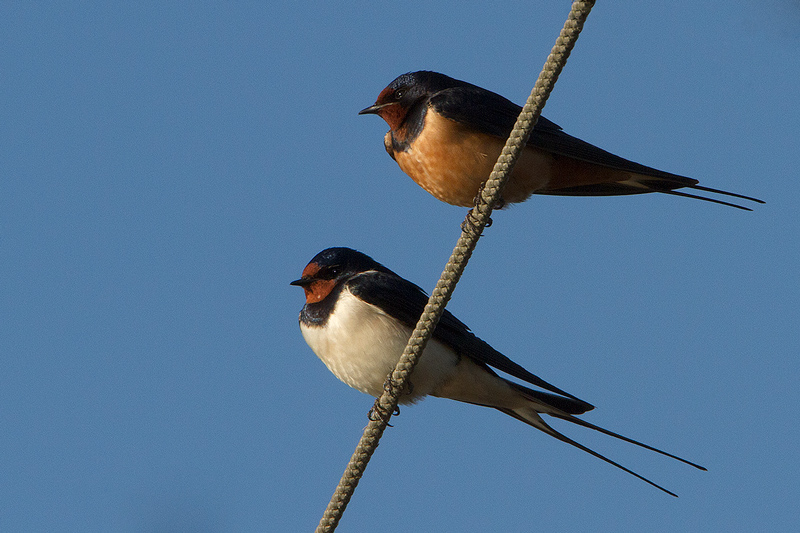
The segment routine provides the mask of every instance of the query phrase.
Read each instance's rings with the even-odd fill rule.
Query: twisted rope
[[[481,193],[477,205],[471,210],[462,226],[462,233],[394,371],[387,379],[384,393],[376,401],[368,424],[361,438],[316,530],[317,533],[334,531],[395,409],[406,382],[432,334],[468,262],[494,207],[500,199],[501,191],[530,135],[595,2],[591,1],[574,1],[569,16],[506,143]]]

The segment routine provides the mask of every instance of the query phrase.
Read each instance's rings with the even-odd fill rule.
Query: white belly
[[[306,341],[313,351],[340,380],[358,390],[376,397],[381,396],[386,377],[394,370],[411,334],[411,329],[398,323],[378,308],[362,301],[345,289],[324,327],[311,326],[301,323],[301,331]],[[452,351],[437,341],[430,340],[410,379],[413,388],[411,393],[401,397],[401,403],[410,403],[422,398],[454,374],[458,358]]]

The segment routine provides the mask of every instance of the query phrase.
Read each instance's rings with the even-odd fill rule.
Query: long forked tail
[[[697,195],[671,189],[663,189],[659,187],[652,187],[655,191],[667,194],[695,199],[706,201],[745,210],[752,211],[752,209],[744,206],[717,199]],[[696,185],[682,185],[685,187],[701,191],[733,197],[764,204],[765,202],[756,198],[717,189],[702,186]]]
[[[676,460],[701,470],[708,471],[705,467],[692,462],[678,456],[636,440],[624,436],[588,422],[584,420],[568,414],[550,413],[553,416],[570,422],[599,432],[638,446]]]
[[[548,425],[536,412],[531,413],[536,417],[532,419],[511,409],[497,408],[502,412],[538,429],[559,440],[575,447],[616,467],[629,474],[674,497],[678,497],[676,494],[639,474],[631,470],[595,451],[565,436]],[[560,413],[548,412],[553,416],[581,425],[619,439],[683,462],[694,467],[705,471],[706,468],[676,456],[640,442],[623,436],[587,422],[566,413]]]

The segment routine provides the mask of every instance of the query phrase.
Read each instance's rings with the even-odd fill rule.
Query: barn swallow
[[[375,104],[362,110],[358,114],[377,114],[391,127],[384,139],[386,151],[411,178],[436,198],[450,204],[467,207],[472,206],[483,182],[487,180],[522,108],[498,94],[436,72],[421,71],[400,75],[380,93]],[[627,160],[567,134],[555,123],[540,117],[502,193],[502,205],[524,201],[534,194],[577,196],[623,195],[656,192],[698,199],[747,210],[751,208],[674,189],[687,188],[762,203],[755,198],[698,185],[698,180],[662,171]]]
[[[329,248],[317,254],[305,268],[301,278],[290,283],[305,289],[306,302],[300,313],[299,321],[303,336],[310,347],[336,377],[353,388],[376,397],[381,396],[387,376],[393,371],[428,300],[423,290],[362,253],[348,248]],[[411,404],[429,395],[494,408],[610,464],[673,496],[672,492],[551,428],[540,415],[544,414],[595,430],[677,460],[702,470],[707,469],[682,458],[590,423],[576,416],[593,409],[592,405],[548,383],[517,364],[474,335],[467,326],[445,310],[400,399],[400,404]],[[499,376],[490,367],[544,390],[536,390]]]

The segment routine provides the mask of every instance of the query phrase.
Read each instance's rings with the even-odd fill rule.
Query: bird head
[[[438,73],[426,71],[419,71],[401,75],[391,82],[379,95],[375,104],[360,111],[359,114],[376,114],[385,120],[392,130],[396,130],[401,127],[411,108],[426,99],[437,91],[448,87],[455,80]]]
[[[307,304],[317,303],[325,299],[334,289],[338,285],[348,280],[357,274],[371,270],[388,271],[387,269],[366,255],[350,248],[338,247],[324,250],[316,255],[303,270],[301,278],[289,284],[304,288]]]

